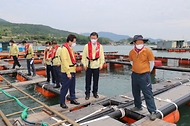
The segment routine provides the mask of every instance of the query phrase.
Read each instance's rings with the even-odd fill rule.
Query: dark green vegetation
[[[9,41],[10,39],[17,40],[36,40],[38,44],[43,43],[47,42],[45,41],[50,41],[54,40],[61,44],[62,42],[63,44],[66,40],[66,37],[71,33],[76,35],[77,37],[77,44],[81,44],[81,45],[85,44],[89,41],[89,37],[88,37],[90,33],[85,33],[81,35],[81,34],[74,33],[67,31],[55,29],[48,26],[43,25],[29,24],[25,24],[11,23],[5,20],[0,18],[0,41]],[[98,32],[100,39],[99,37],[99,42],[101,42],[101,44],[123,45],[128,44],[132,41],[132,38],[126,35],[120,35],[108,32]],[[150,41],[146,44],[157,44],[155,43],[159,40],[156,40],[149,38]]]
[[[47,41],[51,41],[54,40],[58,42],[59,43],[63,43],[66,41],[66,37],[72,32],[61,30],[55,29],[48,26],[41,25],[27,24],[23,24],[11,23],[6,21],[2,19],[0,19],[0,40],[3,41],[9,41],[10,39],[17,40],[37,40],[39,44],[40,43],[43,43]],[[89,37],[84,36],[76,33],[71,33],[74,34],[77,36],[77,44],[85,44],[89,41]],[[110,44],[111,40],[106,38],[99,38],[99,41],[103,44]]]

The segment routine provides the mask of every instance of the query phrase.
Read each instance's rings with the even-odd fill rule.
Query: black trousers
[[[28,74],[31,74],[30,67],[31,65],[33,74],[34,75],[36,75],[36,71],[34,66],[34,62],[31,64],[30,63],[32,59],[25,59],[27,60],[27,64]]]
[[[13,56],[14,64],[13,62],[13,67],[11,68],[15,69],[15,66],[18,65],[20,67],[21,66],[18,60],[17,56]]]
[[[61,80],[61,67],[59,66],[52,66],[53,71],[53,75],[55,79],[56,83],[56,86],[60,86]]]
[[[53,69],[51,65],[46,65],[46,72],[47,78],[47,82],[50,82],[50,74],[51,72],[52,82],[53,83],[55,83],[55,78],[53,74]]]
[[[97,94],[98,90],[98,86],[99,76],[99,68],[95,69],[87,68],[86,73],[86,78],[85,79],[86,83],[85,88],[86,92],[85,93],[86,95],[90,95],[91,85],[91,81],[93,76],[93,89],[92,93],[95,94]]]

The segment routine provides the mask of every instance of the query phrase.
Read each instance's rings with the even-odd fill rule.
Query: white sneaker
[[[54,84],[56,83],[51,83],[52,86],[56,85]]]

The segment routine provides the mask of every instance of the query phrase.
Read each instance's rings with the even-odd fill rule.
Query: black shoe
[[[96,94],[93,94],[94,98],[98,98],[100,97]]]
[[[61,103],[63,104],[60,104],[60,108],[61,107],[65,109],[69,108],[68,107],[65,103]]]
[[[60,88],[60,86],[57,86],[57,85],[52,88]]]
[[[86,95],[85,100],[89,100],[90,96],[88,95]]]
[[[35,74],[33,75],[31,76],[34,77],[37,75]]]
[[[27,76],[31,76],[31,74],[27,74]]]
[[[71,100],[70,103],[71,104],[79,105],[80,103],[75,100]]]

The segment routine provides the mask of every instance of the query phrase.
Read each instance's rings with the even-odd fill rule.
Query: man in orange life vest
[[[57,46],[57,42],[53,41],[52,44],[52,48],[50,52],[51,52],[52,66],[53,71],[53,75],[55,79],[56,82],[56,86],[53,88],[59,88],[60,87],[61,79],[61,63],[60,56],[61,48],[60,48],[58,44]]]
[[[155,120],[156,118],[156,108],[152,91],[152,86],[151,82],[150,73],[152,70],[154,66],[154,56],[151,50],[145,47],[144,48],[144,43],[148,41],[148,39],[143,39],[143,36],[141,35],[135,35],[132,42],[129,44],[134,44],[134,49],[131,50],[129,54],[129,59],[131,63],[132,67],[132,76],[131,74],[132,82],[132,92],[134,97],[134,101],[135,107],[134,107],[130,109],[134,111],[138,111],[142,110],[142,106],[141,95],[140,91],[142,90],[147,107],[147,108],[150,113],[150,120]]]
[[[62,80],[62,84],[60,100],[60,106],[65,109],[69,107],[65,104],[65,98],[68,91],[69,88],[70,96],[70,103],[72,104],[79,105],[80,103],[76,101],[75,91],[76,75],[75,77],[76,69],[76,60],[74,55],[74,51],[71,47],[76,45],[76,36],[71,34],[67,36],[67,41],[63,46],[61,50],[61,56],[60,54],[61,60],[61,64]]]
[[[86,44],[83,51],[82,57],[82,61],[84,68],[86,72],[86,76],[85,78],[86,86],[85,84],[86,93],[85,91],[86,96],[85,98],[87,101],[90,97],[91,83],[92,75],[93,77],[93,92],[92,90],[93,95],[95,98],[99,98],[98,93],[97,95],[98,90],[99,72],[99,70],[101,70],[105,61],[103,48],[101,44],[98,41],[98,34],[96,32],[92,32],[90,35],[90,39],[91,41]]]
[[[30,65],[32,68],[33,76],[36,76],[36,71],[34,65],[34,61],[33,54],[34,56],[33,48],[30,44],[26,43],[25,39],[23,42],[22,40],[22,43],[25,47],[25,55],[27,62],[27,64],[28,74],[26,75],[31,76]]]
[[[50,50],[52,49],[51,44],[51,42],[46,42],[45,45],[46,43],[46,47],[44,51],[44,64],[46,67],[46,73],[47,79],[47,83],[50,84],[50,74],[51,72],[52,81],[53,86],[55,83],[55,79],[53,73],[52,65],[51,60],[51,51]]]

